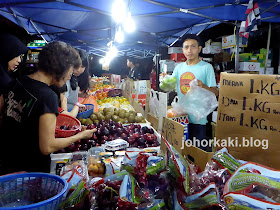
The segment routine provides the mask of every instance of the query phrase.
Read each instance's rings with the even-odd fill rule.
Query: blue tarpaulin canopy
[[[159,46],[170,46],[182,35],[188,33],[198,34],[202,31],[221,23],[231,24],[234,25],[236,21],[242,21],[246,19],[245,13],[249,0],[142,0],[124,0],[128,7],[136,24],[136,31],[131,33],[125,33],[125,41],[121,44],[116,44],[120,55],[127,55],[141,58],[146,57],[153,56]],[[93,54],[104,56],[108,49],[107,43],[113,39],[116,25],[112,17],[112,7],[114,0],[0,0],[0,14],[10,20],[22,27],[30,34],[40,36],[47,41],[60,40],[70,43],[72,46],[82,48]],[[271,22],[280,22],[280,3],[276,0],[254,0],[259,4],[262,21]]]

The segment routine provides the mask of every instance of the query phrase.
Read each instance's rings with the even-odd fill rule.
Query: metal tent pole
[[[48,42],[41,33],[31,19],[29,19],[29,20],[33,27],[36,31],[47,44]]]
[[[266,60],[265,65],[264,74],[266,74],[267,68],[268,56],[270,44],[271,34],[271,23],[269,23],[268,38],[267,43]]]
[[[235,57],[235,73],[238,73],[239,67],[239,26],[236,26],[236,36],[235,38],[236,42]]]

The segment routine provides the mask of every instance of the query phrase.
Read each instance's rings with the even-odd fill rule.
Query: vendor
[[[208,90],[212,92],[217,96],[218,94],[218,90],[216,86],[216,83],[214,71],[212,65],[199,59],[199,54],[202,50],[202,46],[199,37],[193,34],[187,34],[183,39],[183,53],[187,59],[187,61],[176,66],[173,72],[172,76],[176,77],[177,81],[177,90],[179,99],[188,92],[190,86],[190,82],[196,78],[198,82],[198,86]],[[206,139],[206,125],[207,121],[206,117],[205,117],[198,121],[196,121],[194,115],[189,115],[189,139],[192,140],[195,138],[200,140]],[[204,150],[205,148],[200,147]]]
[[[127,65],[130,69],[128,76],[130,78],[134,80],[138,80],[141,79],[141,73],[139,69],[139,68],[136,67],[136,61],[132,58],[128,58],[127,61]]]

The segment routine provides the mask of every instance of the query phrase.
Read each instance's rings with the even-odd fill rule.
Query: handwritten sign
[[[220,141],[225,140],[229,141],[220,147],[227,146],[231,154],[237,158],[255,162],[275,168],[280,169],[280,119],[280,77],[275,75],[263,75],[241,74],[232,74],[222,73],[221,77],[219,101],[218,116],[217,122],[216,139]],[[228,142],[233,140],[233,143]]]
[[[191,162],[199,166],[202,170],[205,168],[206,164],[212,157],[214,153],[210,152],[206,152],[196,147],[192,146],[186,146],[185,141],[186,140],[185,135],[185,126],[173,120],[167,118],[163,118],[162,131],[162,136],[186,159],[190,162]],[[161,146],[161,151],[166,151],[166,147],[162,139]]]
[[[182,140],[184,136],[184,129],[183,125],[180,124],[175,121],[172,120],[167,118],[163,118],[162,129],[162,135],[176,150],[182,154],[180,151],[182,150]]]

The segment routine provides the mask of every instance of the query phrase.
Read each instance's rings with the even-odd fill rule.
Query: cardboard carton
[[[260,63],[256,62],[239,62],[239,70],[242,71],[259,71],[260,69]]]
[[[234,74],[222,73],[221,76],[219,101],[216,138],[221,141],[219,147],[228,147],[230,154],[239,159],[256,162],[276,169],[280,169],[280,146],[279,141],[280,125],[279,121],[280,111],[280,77],[277,75],[265,75],[243,74]],[[231,144],[229,140],[233,140]]]
[[[224,49],[231,48],[236,46],[235,35],[229,35],[231,36],[226,36],[222,37],[222,48]],[[239,42],[239,47],[247,47],[247,45],[243,45],[242,43],[242,39],[240,37]]]
[[[186,128],[186,125],[182,124],[168,118],[164,118],[162,128],[162,135],[172,146],[190,162],[195,164],[199,166],[203,171],[205,167],[207,162],[210,161],[214,153],[212,152],[206,152],[196,147],[192,146],[187,147],[185,144],[185,140],[188,139],[188,132]],[[163,140],[161,146],[161,151],[165,152],[167,147],[163,144]],[[183,145],[184,142],[184,147]]]

